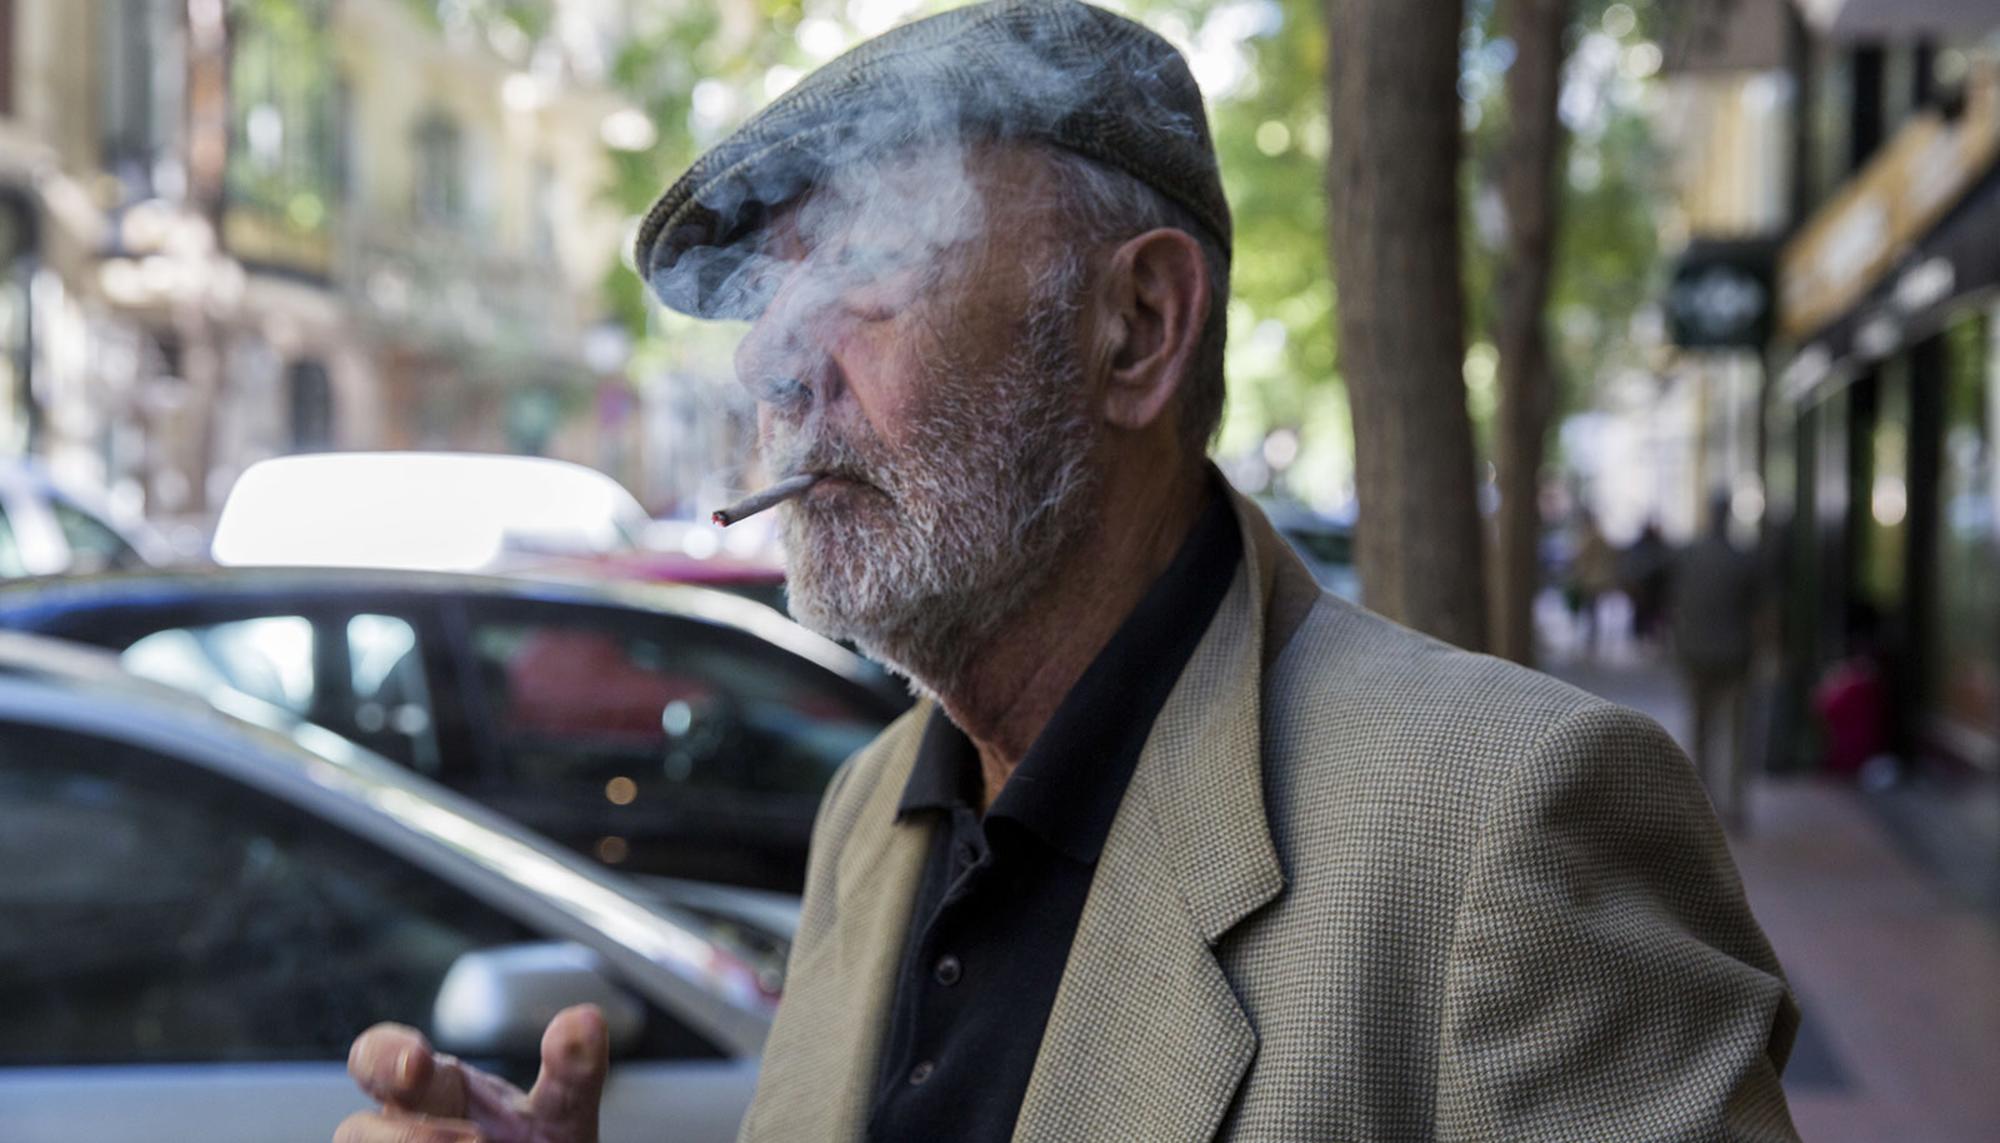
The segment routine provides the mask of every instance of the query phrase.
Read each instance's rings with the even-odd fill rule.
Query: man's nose
[[[789,285],[775,296],[738,345],[733,359],[738,380],[759,402],[779,411],[808,404],[815,395],[824,400],[829,379],[835,375],[829,349],[834,333],[830,308],[816,303],[813,290],[793,288]]]

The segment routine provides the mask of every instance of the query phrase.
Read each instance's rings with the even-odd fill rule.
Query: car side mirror
[[[645,1028],[645,1007],[639,1000],[610,980],[601,957],[588,948],[568,941],[501,946],[464,953],[452,964],[441,983],[434,1006],[431,1031],[434,1044],[446,1051],[473,1058],[536,1059],[547,1023],[562,1009],[580,1003],[595,1003],[605,1016],[614,1055],[636,1046]]]

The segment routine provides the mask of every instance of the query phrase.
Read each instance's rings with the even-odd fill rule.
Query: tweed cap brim
[[[1180,206],[1228,252],[1232,227],[1198,86],[1179,53],[1161,37],[1131,20],[1073,0],[995,0],[916,21],[865,42],[806,77],[703,155],[660,196],[641,223],[634,250],[636,268],[662,304],[696,317],[755,317],[757,296],[734,282],[773,212],[851,164],[872,164],[929,145],[985,140],[1042,142],[1077,153],[1141,180]]]

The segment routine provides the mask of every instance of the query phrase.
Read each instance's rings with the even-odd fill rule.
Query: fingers
[[[541,1073],[532,1095],[525,1095],[505,1081],[435,1052],[419,1031],[400,1024],[377,1024],[357,1038],[349,1054],[349,1072],[365,1093],[384,1104],[382,1111],[355,1114],[341,1124],[335,1143],[494,1143],[531,1138],[569,1143],[596,1143],[599,1105],[609,1066],[609,1034],[603,1015],[595,1006],[584,1005],[563,1010],[551,1021],[541,1043]]]
[[[333,1137],[333,1143],[486,1143],[473,1124],[463,1120],[413,1116],[391,1112],[361,1112],[350,1116],[339,1125]]]
[[[461,1066],[453,1058],[435,1053],[419,1031],[403,1025],[384,1023],[371,1027],[356,1038],[349,1054],[348,1071],[363,1091],[378,1102],[430,1116],[457,1118],[467,1113],[466,1085]]]
[[[558,1137],[586,1143],[596,1140],[599,1106],[609,1067],[609,1032],[603,1013],[594,1005],[577,1005],[559,1012],[546,1029],[541,1046],[542,1063],[539,1077],[528,1099],[531,1113],[538,1122],[559,1132]]]

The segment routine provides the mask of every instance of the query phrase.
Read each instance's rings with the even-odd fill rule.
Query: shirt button
[[[976,857],[975,849],[968,843],[960,843],[956,849],[956,860],[961,867],[968,867],[974,864]]]
[[[957,983],[962,978],[962,964],[956,956],[945,955],[935,964],[934,975],[939,984],[948,987]]]
[[[909,1083],[914,1086],[923,1084],[931,1077],[935,1070],[934,1064],[930,1061],[923,1061],[914,1066],[909,1076]]]

